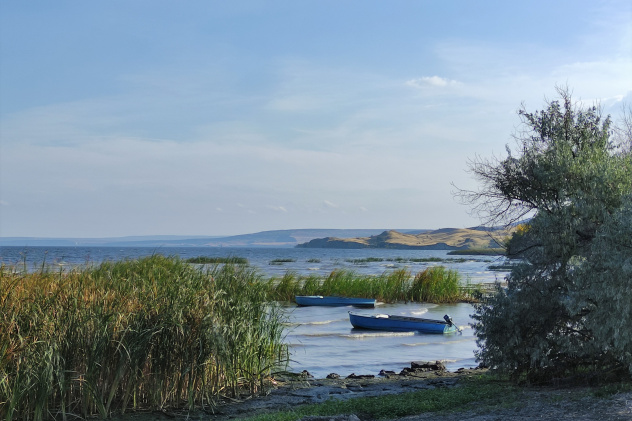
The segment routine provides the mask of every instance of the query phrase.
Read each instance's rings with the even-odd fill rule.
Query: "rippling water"
[[[443,360],[449,370],[453,371],[461,367],[476,367],[473,353],[476,348],[475,338],[469,325],[472,305],[460,303],[447,305],[423,304],[382,304],[373,309],[354,309],[350,307],[286,307],[290,323],[287,330],[288,334],[286,339],[292,350],[292,361],[290,367],[292,371],[306,370],[319,379],[333,372],[345,376],[351,374],[378,374],[381,369],[399,372],[413,361],[428,361]],[[462,329],[462,333],[448,334],[423,334],[411,332],[388,332],[354,329],[349,323],[348,311],[366,314],[383,313],[438,319],[442,319],[445,314],[449,314],[457,325]]]
[[[350,307],[297,307],[288,303],[284,307],[288,317],[286,342],[290,345],[292,356],[290,371],[306,370],[316,377],[323,377],[333,372],[345,377],[350,374],[378,374],[381,369],[399,372],[413,361],[426,360],[443,360],[449,370],[475,366],[474,353],[476,347],[475,338],[469,325],[473,307],[468,304],[439,305],[433,304],[380,304],[374,309],[354,309]],[[310,274],[326,275],[337,269],[348,269],[364,274],[378,274],[406,267],[415,274],[429,266],[443,265],[460,273],[463,280],[475,283],[488,282],[503,279],[506,273],[488,270],[490,265],[502,263],[502,259],[486,256],[471,256],[462,261],[460,256],[449,256],[446,251],[406,250],[358,250],[269,248],[222,248],[194,247],[190,248],[92,247],[0,247],[0,264],[17,265],[31,271],[38,270],[44,265],[53,270],[66,269],[75,266],[93,265],[105,261],[131,259],[156,254],[185,258],[202,256],[217,257],[244,257],[265,275],[278,277],[290,271],[305,275]],[[353,329],[347,317],[350,310],[365,313],[384,313],[441,319],[448,313],[463,330],[460,334],[441,335],[368,331]],[[453,259],[440,262],[415,262],[408,260],[426,258]],[[273,262],[280,259],[288,261],[280,265]]]
[[[136,258],[158,254],[169,256],[178,256],[184,259],[201,256],[214,257],[245,257],[251,265],[257,267],[267,276],[281,276],[289,270],[302,274],[311,274],[326,275],[336,269],[350,269],[363,274],[380,274],[384,272],[405,267],[416,273],[427,267],[440,264],[460,272],[464,280],[469,279],[472,283],[485,282],[492,282],[497,278],[502,279],[505,274],[488,270],[488,266],[499,263],[503,258],[488,256],[450,256],[445,250],[408,250],[362,249],[345,250],[341,249],[273,248],[230,248],[208,247],[25,247],[1,246],[0,251],[0,264],[19,266],[31,271],[38,270],[44,265],[54,270],[81,265],[94,265],[102,262]],[[442,262],[413,262],[408,259],[426,259],[428,258],[446,259]],[[281,264],[273,264],[274,260],[290,260]],[[357,262],[367,259],[382,259],[381,261]]]

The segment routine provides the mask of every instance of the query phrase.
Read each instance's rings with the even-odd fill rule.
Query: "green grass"
[[[375,420],[390,420],[397,418],[428,413],[445,414],[472,411],[479,413],[488,413],[497,410],[517,409],[524,405],[524,389],[504,379],[487,374],[460,380],[458,387],[428,389],[398,394],[342,400],[331,399],[323,403],[298,406],[288,410],[260,414],[239,419],[243,421],[296,421],[307,416],[329,416],[347,414],[356,414],[360,419]],[[619,392],[629,392],[632,388],[631,382],[604,385],[591,391],[580,391],[570,394],[554,390],[545,398],[545,402],[554,404],[563,400],[580,400],[585,396],[591,394],[596,397],[606,399]],[[603,404],[608,405],[607,399]]]
[[[261,389],[264,378],[287,361],[289,352],[283,342],[283,317],[280,309],[268,302],[265,286],[257,272],[243,265],[223,265],[203,271],[177,258],[156,256],[136,260],[107,262],[93,268],[71,271],[27,273],[0,268],[0,419],[39,421],[53,415],[61,419],[87,418],[96,415],[105,418],[114,411],[123,412],[127,410],[211,406],[222,396],[235,396],[242,392],[252,393]]]
[[[385,302],[415,301],[419,302],[448,303],[462,301],[471,301],[470,287],[462,286],[460,276],[457,271],[447,269],[442,266],[433,266],[415,275],[406,269],[402,269],[386,272],[380,275],[364,275],[348,270],[335,270],[322,279],[314,275],[306,276],[301,276],[294,272],[289,271],[280,279],[271,278],[265,282],[269,299],[280,301],[292,301],[296,295],[331,295],[349,297],[372,298]]]
[[[504,381],[499,381],[487,376],[482,376],[471,380],[463,380],[460,387],[428,389],[393,395],[389,395],[342,400],[331,399],[321,404],[312,404],[297,407],[289,411],[282,411],[252,416],[243,419],[243,421],[295,421],[307,416],[330,416],[340,414],[356,414],[362,419],[391,419],[429,412],[450,412],[485,407],[515,407],[520,404],[519,395],[520,389]]]

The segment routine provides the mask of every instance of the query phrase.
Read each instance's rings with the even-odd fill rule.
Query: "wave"
[[[382,331],[378,332],[362,333],[358,333],[344,334],[339,336],[352,339],[360,339],[376,337],[393,337],[410,336],[414,336],[416,332],[393,332]]]
[[[319,321],[315,321],[298,323],[297,325],[302,325],[306,326],[315,325],[323,325],[330,324],[342,321],[345,321],[349,319],[347,318],[339,318],[341,319],[336,319]]]
[[[321,321],[299,322],[290,322],[284,323],[284,326],[304,326],[325,325],[334,323],[348,320],[348,318],[341,318],[339,319],[325,320]]]
[[[401,344],[402,346],[413,347],[421,346],[438,345],[454,344],[468,342],[475,341],[475,337],[467,337],[462,339],[456,340],[445,341],[433,342],[425,342],[411,343],[407,343]]]
[[[428,312],[428,309],[426,308],[423,309],[415,311],[412,311],[411,314],[414,317],[422,315]]]
[[[337,333],[327,332],[316,332],[314,333],[302,333],[294,335],[292,336],[299,337],[338,337],[345,336]]]
[[[402,346],[409,347],[424,346],[436,344],[437,343],[427,342],[420,342],[418,343],[404,343],[400,345]]]

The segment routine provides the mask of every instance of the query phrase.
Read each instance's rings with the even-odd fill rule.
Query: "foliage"
[[[560,100],[549,102],[546,109],[532,114],[522,109],[519,113],[527,130],[518,133],[519,155],[514,157],[508,148],[508,158],[498,161],[479,161],[472,164],[471,170],[482,183],[481,190],[465,194],[490,221],[505,220],[508,224],[530,217],[529,222],[515,233],[508,246],[510,254],[522,258],[524,262],[513,267],[506,289],[500,288],[476,307],[475,328],[480,349],[477,356],[483,364],[512,373],[516,379],[525,374],[529,380],[546,379],[582,369],[596,370],[625,366],[632,370],[630,323],[632,315],[632,293],[630,231],[630,195],[632,191],[632,162],[630,154],[622,153],[610,139],[612,131],[610,117],[603,119],[597,106],[581,108],[573,104],[568,90],[558,89]]]
[[[612,359],[628,364],[628,370],[632,373],[632,217],[632,194],[624,199],[622,207],[611,216],[597,232],[590,249],[591,257],[572,276],[575,286],[571,294],[568,306],[570,311],[576,313],[589,313],[591,317],[586,317],[585,324],[594,337],[590,345],[594,348],[592,353],[602,353]]]

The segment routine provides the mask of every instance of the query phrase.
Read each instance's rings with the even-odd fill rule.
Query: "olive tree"
[[[632,249],[630,245],[630,199],[632,192],[632,161],[629,153],[622,153],[613,139],[613,125],[609,116],[604,118],[598,106],[582,107],[574,103],[568,89],[558,89],[559,99],[547,102],[545,110],[530,113],[524,107],[518,111],[523,125],[514,136],[519,150],[514,154],[508,147],[505,159],[486,160],[478,158],[470,163],[470,170],[481,183],[480,190],[473,192],[461,191],[460,195],[479,212],[483,212],[487,222],[511,224],[526,220],[525,227],[508,243],[508,253],[522,260],[508,276],[506,288],[497,287],[496,293],[482,299],[473,316],[479,349],[477,356],[480,362],[518,377],[524,375],[531,379],[556,376],[581,368],[627,367],[632,371],[631,339],[632,313]]]
[[[585,327],[593,335],[588,343],[592,355],[601,355],[626,367],[632,374],[632,195],[627,195],[621,207],[608,218],[600,228],[591,244],[591,258],[586,260],[573,275],[574,288],[566,304],[570,312],[588,314],[584,321]]]

